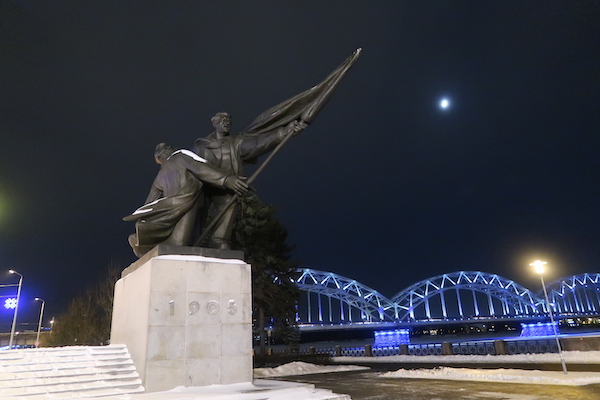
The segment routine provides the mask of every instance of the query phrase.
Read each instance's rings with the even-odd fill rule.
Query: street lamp
[[[543,273],[545,272],[545,266],[547,262],[539,260],[535,261],[529,265],[534,267],[536,273],[538,273],[540,277],[543,290],[545,296],[546,306],[551,322],[557,345],[561,361],[563,373],[567,374],[567,368],[564,359],[559,339],[556,325],[555,325],[553,316],[552,309],[548,296],[543,277]]]
[[[41,308],[40,312],[39,321],[38,325],[36,342],[35,343],[36,347],[39,347],[39,343],[40,333],[42,322],[43,315],[45,304],[45,300],[37,297],[34,299],[37,301],[41,301]]]
[[[16,271],[12,269],[8,270],[12,274],[16,274],[20,277],[18,286],[17,297],[17,301],[14,313],[12,325],[11,329],[11,333],[9,343],[9,349],[12,349],[12,346],[14,338],[16,324],[18,309],[20,298],[20,294],[22,285],[23,277],[21,274]]]

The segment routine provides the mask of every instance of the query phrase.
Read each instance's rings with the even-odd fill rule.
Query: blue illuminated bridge
[[[388,324],[415,324],[486,320],[520,320],[546,316],[548,311],[543,292],[534,292],[512,281],[498,275],[477,271],[460,271],[436,276],[416,283],[400,291],[391,298],[387,298],[375,290],[356,281],[333,273],[300,267],[296,284],[303,293],[298,307],[297,320],[301,327],[336,325],[366,324],[383,325]],[[546,287],[553,313],[560,318],[600,315],[600,273],[578,275],[562,278],[550,283]]]

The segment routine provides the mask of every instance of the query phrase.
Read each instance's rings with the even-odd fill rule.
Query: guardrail
[[[299,348],[295,354],[324,354],[332,356],[339,356],[360,357],[364,356],[373,357],[380,357],[400,355],[428,356],[433,355],[439,356],[450,355],[502,355],[525,354],[558,353],[558,348],[555,339],[531,339],[527,340],[511,340],[473,341],[451,343],[447,342],[434,344],[402,344],[397,346],[375,347],[368,345],[361,347],[346,347],[340,346]],[[282,354],[289,351],[285,349],[272,349],[271,354]]]

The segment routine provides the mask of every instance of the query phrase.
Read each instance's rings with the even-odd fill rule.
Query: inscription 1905
[[[219,302],[215,300],[211,300],[206,304],[205,308],[207,313],[211,315],[216,315],[220,310],[220,306]],[[189,311],[188,315],[194,315],[200,310],[201,306],[198,301],[191,301],[188,306]],[[229,299],[227,306],[227,310],[228,314],[232,315],[236,314],[238,309],[234,299]],[[171,315],[174,315],[174,301],[172,300],[169,302],[171,311]]]

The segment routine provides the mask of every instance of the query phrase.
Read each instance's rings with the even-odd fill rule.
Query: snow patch
[[[254,368],[254,377],[257,378],[278,377],[310,374],[327,373],[348,371],[367,370],[371,368],[351,365],[338,366],[340,365],[327,365],[329,366],[311,364],[304,362],[296,361],[273,368]]]
[[[600,373],[594,372],[569,372],[566,374],[561,371],[548,371],[532,370],[510,369],[477,369],[442,367],[430,369],[424,369],[408,370],[402,369],[392,372],[382,373],[379,377],[386,378],[440,379],[447,380],[460,380],[486,382],[499,382],[533,384],[560,385],[580,386],[584,385],[600,383]]]
[[[180,255],[175,254],[171,255],[161,255],[154,258],[157,259],[179,260],[188,261],[211,262],[217,263],[228,264],[235,264],[246,263],[242,260],[238,259],[226,259],[195,255]]]

